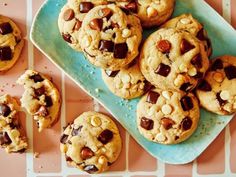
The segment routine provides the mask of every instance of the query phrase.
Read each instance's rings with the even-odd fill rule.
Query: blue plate
[[[100,70],[92,66],[84,57],[82,53],[79,53],[70,48],[63,40],[58,30],[57,23],[57,19],[61,8],[66,2],[66,0],[47,0],[40,9],[36,17],[35,17],[31,31],[31,39],[35,46],[39,48],[48,58],[60,68],[84,90],[90,95],[101,103],[126,129],[145,150],[155,157],[164,162],[172,164],[184,164],[192,161],[200,155],[219,134],[232,118],[232,116],[219,116],[201,109],[201,117],[198,129],[188,140],[180,144],[174,145],[163,145],[150,142],[139,134],[136,124],[136,106],[139,100],[140,99],[134,99],[130,101],[124,100],[113,95],[102,81]],[[183,13],[191,13],[204,24],[212,41],[213,49],[213,58],[222,55],[227,54],[236,55],[235,45],[236,43],[236,31],[219,15],[207,4],[202,0],[177,0],[175,11],[173,15],[174,17]],[[148,36],[154,30],[144,31],[144,36]]]

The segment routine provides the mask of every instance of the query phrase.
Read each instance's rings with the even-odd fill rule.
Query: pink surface
[[[123,141],[123,146],[121,154],[117,162],[111,168],[109,172],[98,176],[107,176],[120,177],[124,176],[141,177],[190,177],[196,175],[202,175],[207,176],[212,173],[215,176],[229,176],[236,175],[236,118],[230,124],[229,129],[231,138],[225,139],[226,131],[223,131],[217,138],[195,162],[185,165],[170,165],[162,163],[151,156],[129,136],[123,128],[117,122]],[[106,110],[93,101],[93,99],[83,92],[75,83],[65,76],[63,83],[61,71],[56,68],[48,59],[35,48],[28,48],[29,41],[27,37],[27,2],[32,2],[32,6],[28,10],[34,15],[44,0],[17,0],[17,4],[15,0],[0,0],[0,13],[10,17],[19,25],[25,38],[25,46],[21,56],[14,68],[0,76],[0,94],[9,93],[15,96],[20,97],[22,93],[23,89],[15,84],[16,79],[21,75],[28,66],[29,62],[28,54],[31,54],[35,69],[52,77],[54,82],[61,92],[64,87],[64,98],[65,108],[61,109],[65,112],[61,116],[61,120],[65,120],[66,123],[69,123],[81,113],[85,111],[97,109],[102,112],[108,114]],[[61,121],[57,121],[59,122],[51,129],[38,133],[34,122],[33,125],[33,152],[40,152],[39,158],[35,159],[27,160],[26,154],[15,154],[7,155],[4,150],[0,150],[0,165],[1,177],[24,177],[28,176],[47,177],[63,177],[62,170],[67,167],[62,166],[62,161],[59,149],[59,140],[61,128]],[[208,0],[206,1],[221,14],[223,14],[223,10],[222,6],[223,0]],[[231,0],[231,13],[232,25],[236,26],[236,0]],[[68,177],[88,177],[91,175],[81,175],[81,172],[68,167]],[[24,113],[21,113],[21,118],[25,128],[26,117]],[[28,162],[32,162],[33,168],[27,167]]]

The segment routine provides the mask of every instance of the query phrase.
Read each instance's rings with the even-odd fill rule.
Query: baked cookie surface
[[[236,58],[235,56],[231,56],[225,55],[227,56],[222,56],[217,58],[213,60],[211,66],[204,79],[199,85],[197,88],[196,93],[200,101],[200,105],[204,108],[214,113],[216,113],[222,115],[228,115],[232,114],[236,112]]]
[[[179,90],[187,92],[193,90],[196,86],[201,78],[202,79],[209,66],[209,62],[207,54],[202,43],[196,38],[192,35],[187,32],[182,31],[171,28],[163,28],[150,35],[144,44],[141,50],[140,59],[140,67],[141,71],[147,80],[158,88],[165,90]]]
[[[80,44],[83,51],[88,60],[94,65],[101,68],[114,71],[118,70],[127,65],[138,55],[139,51],[138,49],[142,39],[142,30],[139,19],[132,15],[127,15],[117,6],[113,4],[98,6],[89,11],[84,20],[81,28],[80,37]]]
[[[58,120],[60,113],[61,100],[60,95],[58,90],[52,82],[46,77],[42,74],[36,71],[31,70],[27,70],[17,81],[18,84],[23,85],[25,90],[22,96],[21,101],[22,107],[24,107],[27,111],[27,112],[33,116],[33,117],[35,121],[36,119],[39,132],[41,132],[43,129],[51,127]]]
[[[3,72],[9,70],[15,64],[19,57],[21,53],[22,49],[24,45],[24,41],[21,36],[21,31],[13,21],[7,17],[0,15],[0,72]]]
[[[168,91],[164,91],[157,89],[153,89],[143,96],[137,106],[137,125],[140,133],[146,138],[150,141],[163,144],[174,144],[179,143],[187,139],[196,129],[199,121],[200,113],[197,98],[191,93],[187,94],[183,92]]]
[[[89,173],[100,173],[104,171],[108,170],[109,166],[116,161],[120,153],[122,144],[118,128],[112,120],[108,117],[100,113],[90,111],[82,114],[66,127],[60,140],[61,144],[60,146],[61,152],[65,154],[66,160],[69,164],[80,169]]]
[[[28,143],[27,145],[27,140],[25,136],[25,132],[24,132],[19,120],[18,113],[20,111],[20,107],[17,102],[16,99],[7,94],[5,95],[0,96],[0,146],[6,150],[6,152],[11,153],[17,153],[17,152],[22,153],[27,149]]]

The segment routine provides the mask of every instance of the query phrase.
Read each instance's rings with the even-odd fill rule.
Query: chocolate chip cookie
[[[142,39],[142,30],[139,19],[137,17],[130,15],[127,16],[119,7],[113,4],[98,6],[89,11],[84,20],[82,25],[79,39],[81,47],[88,60],[94,65],[102,68],[108,70],[116,71],[129,64],[137,56],[139,52],[138,48],[140,43]]]
[[[212,48],[210,40],[208,37],[207,33],[202,24],[190,14],[183,14],[179,16],[171,19],[165,23],[162,27],[173,28],[175,28],[179,30],[184,30],[190,33],[195,36],[201,41],[202,41],[208,54],[208,56],[210,56],[212,52]]]
[[[89,0],[68,0],[68,1],[61,10],[60,15],[59,13],[58,24],[59,30],[64,40],[74,49],[81,52],[81,48],[79,42],[79,38],[80,28],[82,24],[84,18],[87,13],[94,7],[98,5],[107,4],[107,1],[105,0],[87,1]]]
[[[165,90],[153,89],[143,96],[137,106],[137,125],[140,132],[143,136],[149,140],[157,143],[166,144],[174,144],[179,143],[187,139],[196,130],[198,123],[200,115],[199,107],[197,99],[191,92],[187,94],[183,92],[169,91]]]
[[[133,62],[128,65],[128,66],[117,71],[102,70],[102,77],[106,85],[107,85],[111,92],[120,97],[126,99],[130,99],[138,97],[144,94],[147,82],[140,70],[138,65],[137,60],[133,60]]]
[[[172,13],[174,9],[175,4],[175,0],[114,0],[118,6],[120,6],[126,13],[130,13],[136,15],[140,18],[142,26],[146,28],[149,28],[154,26],[158,26],[168,20]]]
[[[141,71],[147,80],[154,85],[159,88],[165,90],[167,89],[180,91],[179,90],[188,92],[194,89],[198,83],[200,79],[202,79],[209,66],[209,62],[207,54],[202,43],[195,37],[189,33],[184,31],[171,28],[162,28],[149,36],[145,42],[141,51],[140,60],[140,67]]]
[[[28,113],[32,115],[35,121],[36,120],[37,122],[38,130],[40,133],[43,129],[51,127],[58,119],[60,112],[61,100],[60,95],[57,89],[53,83],[46,77],[42,74],[36,71],[31,70],[27,70],[17,81],[18,84],[23,85],[25,90],[22,96],[21,100],[22,106],[26,109]]]
[[[82,114],[77,118],[75,119],[73,123],[68,125],[65,129],[62,135],[60,140],[61,144],[60,146],[61,152],[65,154],[66,161],[71,165],[84,171],[88,173],[100,173],[107,170],[111,164],[116,161],[120,153],[122,145],[121,138],[119,134],[119,130],[113,121],[108,117],[100,113],[90,111]]]
[[[213,60],[211,66],[204,79],[199,85],[197,88],[196,93],[200,101],[200,105],[204,108],[214,113],[216,113],[222,115],[228,115],[232,114],[236,112],[236,57],[234,56],[229,56],[225,55],[227,56],[222,56],[217,58]]]
[[[0,72],[6,71],[10,69],[15,64],[19,57],[21,53],[21,51],[24,45],[24,41],[21,36],[21,31],[13,21],[7,17],[0,15]]]
[[[7,95],[4,95],[0,96],[0,146],[6,150],[6,152],[11,153],[15,153],[17,152],[22,153],[27,149],[28,143],[27,145],[27,140],[25,136],[25,132],[23,130],[19,120],[18,113],[20,109],[20,107],[15,99],[9,95],[5,94]]]

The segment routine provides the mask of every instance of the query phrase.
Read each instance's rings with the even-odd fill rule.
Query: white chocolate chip
[[[233,111],[232,110],[232,107],[233,105],[229,103],[225,105],[224,105],[223,109],[229,112]]]
[[[174,81],[174,85],[178,87],[183,84],[184,80],[183,76],[182,75],[178,75],[176,79]]]
[[[4,127],[6,125],[6,121],[2,119],[0,119],[0,127]]]
[[[100,156],[98,160],[98,163],[103,164],[106,162],[107,162],[107,160],[105,156]]]
[[[223,75],[221,73],[217,72],[215,74],[214,72],[213,78],[216,82],[221,83],[223,80]]]
[[[14,139],[20,136],[20,132],[18,130],[14,129],[11,131],[11,135]]]
[[[157,10],[152,7],[148,7],[147,10],[147,15],[149,18],[157,16],[158,14]]]
[[[163,134],[160,133],[156,135],[155,140],[159,142],[163,142],[167,139],[166,138]]]
[[[127,29],[124,29],[122,32],[122,37],[127,38],[131,35],[131,30]]]
[[[101,150],[103,153],[106,153],[107,149],[106,151],[106,148],[102,147]]]
[[[169,100],[170,100],[172,94],[168,91],[163,91],[162,94],[163,97]]]
[[[188,70],[188,74],[191,76],[195,76],[197,73],[197,69],[196,68],[192,68]]]
[[[164,105],[163,105],[161,109],[163,113],[163,114],[167,115],[171,113],[172,111],[172,107],[170,105],[166,104]]]
[[[94,125],[92,126],[97,127],[101,125],[101,121],[99,117],[95,116],[92,116],[91,119],[91,125]]]
[[[220,97],[224,100],[228,100],[230,98],[230,94],[227,90],[223,90],[222,92],[221,90]]]
[[[123,83],[127,83],[130,82],[130,76],[128,75],[124,75],[121,79]]]
[[[187,68],[186,64],[182,63],[179,67],[179,70],[182,72],[187,72],[188,71]]]
[[[149,109],[148,114],[148,116],[154,116],[154,115],[156,111],[156,107],[154,106],[153,106]]]
[[[190,24],[191,20],[188,18],[182,18],[180,21],[181,23],[187,25],[185,24]]]

